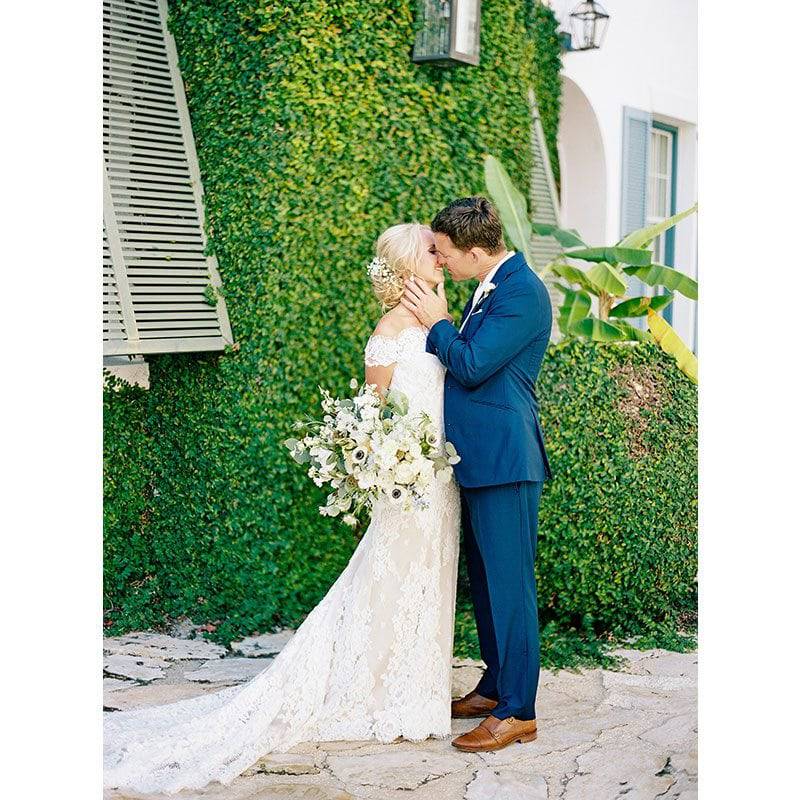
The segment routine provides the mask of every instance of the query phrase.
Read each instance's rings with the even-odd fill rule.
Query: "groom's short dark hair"
[[[432,232],[445,234],[449,237],[455,247],[464,252],[474,247],[480,247],[490,254],[497,253],[504,248],[502,225],[495,207],[487,198],[480,196],[473,196],[453,201],[436,215],[431,225]]]

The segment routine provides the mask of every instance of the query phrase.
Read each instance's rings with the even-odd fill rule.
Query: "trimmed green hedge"
[[[537,562],[539,604],[544,622],[552,620],[562,626],[587,627],[620,635],[643,633],[659,622],[676,626],[696,610],[697,534],[697,389],[678,369],[673,359],[654,345],[608,345],[569,340],[549,349],[537,386],[549,456],[555,479],[547,483],[543,492]]]
[[[348,560],[355,543],[346,530],[317,515],[321,495],[281,448],[293,421],[316,407],[318,382],[344,394],[350,378],[363,374],[363,345],[379,315],[364,273],[376,237],[387,225],[414,219],[426,221],[449,200],[483,190],[482,157],[493,152],[517,175],[530,174],[528,87],[532,82],[542,107],[549,144],[554,153],[560,88],[556,23],[551,11],[526,0],[496,0],[482,4],[481,66],[446,68],[411,63],[415,3],[380,0],[311,0],[263,5],[252,0],[184,0],[169,5],[203,178],[210,245],[218,259],[237,349],[224,354],[149,357],[151,390],[109,389],[106,393],[105,598],[109,630],[159,624],[167,616],[187,614],[198,620],[222,620],[219,638],[298,622],[323,595]],[[461,286],[451,292],[453,307],[461,308],[471,287]]]

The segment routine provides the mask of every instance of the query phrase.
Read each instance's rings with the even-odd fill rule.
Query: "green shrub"
[[[556,621],[560,627],[592,628],[617,635],[642,634],[659,625],[676,626],[696,610],[697,529],[697,388],[679,371],[673,359],[653,344],[605,344],[568,340],[549,349],[537,386],[548,452],[555,478],[545,485],[542,501],[537,569],[540,613],[543,621]]]
[[[363,373],[363,347],[380,311],[371,298],[364,270],[379,232],[396,221],[428,220],[450,199],[482,191],[483,154],[494,152],[518,175],[530,174],[528,87],[532,82],[542,108],[549,145],[554,151],[559,99],[559,53],[553,12],[527,0],[497,0],[482,7],[480,66],[447,69],[410,62],[415,3],[380,0],[308,0],[264,5],[251,0],[172,2],[170,26],[176,38],[204,186],[209,246],[217,256],[237,348],[225,354],[149,356],[151,390],[106,392],[107,504],[105,520],[106,606],[112,631],[163,622],[164,617],[186,614],[200,621],[221,620],[217,638],[298,622],[323,595],[349,559],[355,543],[347,529],[318,516],[321,496],[279,443],[289,435],[291,422],[317,407],[317,383],[347,393],[349,379]],[[462,285],[451,292],[452,305],[459,311],[472,287]]]

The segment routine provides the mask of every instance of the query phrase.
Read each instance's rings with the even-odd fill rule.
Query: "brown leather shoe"
[[[535,720],[521,720],[511,717],[502,720],[490,715],[474,729],[458,737],[452,741],[452,745],[461,751],[470,752],[482,752],[499,750],[515,742],[531,742],[537,738],[537,724]]]
[[[472,691],[462,698],[451,702],[451,714],[452,718],[472,718],[486,716],[497,706],[497,701],[486,698],[480,695],[476,691]]]

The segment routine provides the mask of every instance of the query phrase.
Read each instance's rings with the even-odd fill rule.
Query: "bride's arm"
[[[379,392],[382,390],[388,390],[394,370],[395,364],[387,366],[377,364],[375,365],[367,365],[365,368],[365,379],[366,383],[376,385]]]
[[[379,392],[384,389],[388,390],[396,364],[397,344],[396,338],[398,333],[397,327],[389,320],[384,317],[377,325],[367,344],[365,352],[365,383],[376,385]]]

